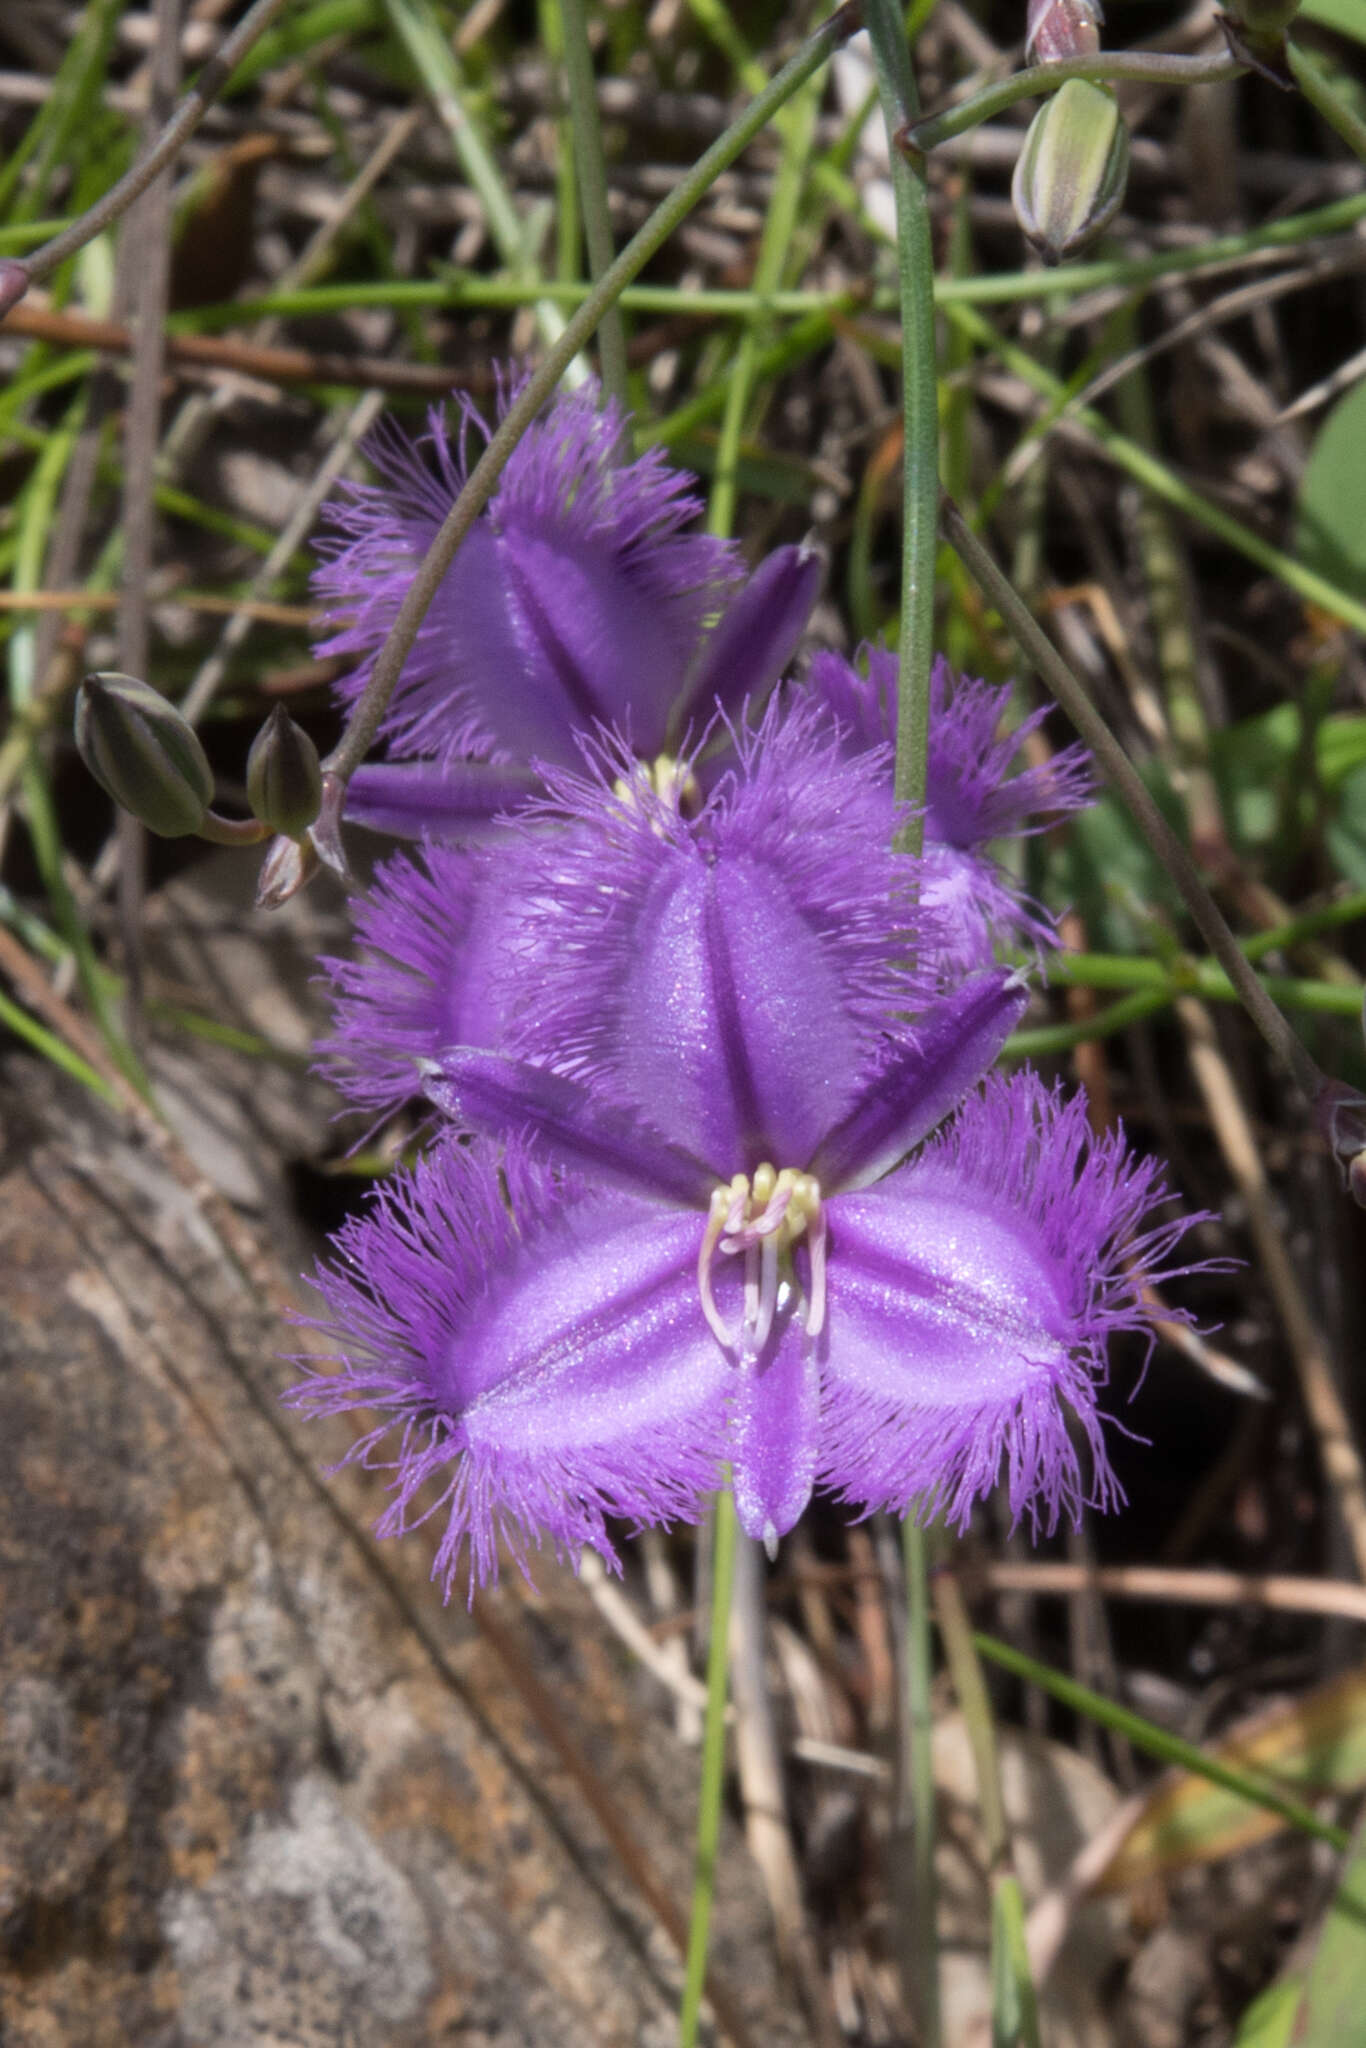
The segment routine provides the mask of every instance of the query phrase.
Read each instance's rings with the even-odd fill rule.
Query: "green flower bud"
[[[86,767],[116,803],[161,837],[191,836],[201,827],[213,795],[213,774],[196,733],[176,708],[150,686],[132,677],[115,673],[97,673],[86,676],[77,697],[75,740]]]
[[[1242,31],[1256,42],[1272,39],[1279,40],[1300,9],[1301,0],[1227,0],[1227,13],[1235,29]]]
[[[248,758],[246,776],[248,800],[253,814],[275,833],[298,839],[318,817],[322,796],[322,777],[317,749],[309,737],[278,704],[252,743]]]
[[[1109,224],[1124,198],[1129,156],[1129,136],[1112,92],[1087,81],[1071,78],[1043,105],[1032,121],[1013,175],[1012,202],[1024,233],[1049,265],[1080,250]]]

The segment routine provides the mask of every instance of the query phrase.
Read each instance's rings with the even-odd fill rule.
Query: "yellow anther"
[[[767,1206],[773,1195],[779,1179],[777,1171],[769,1162],[759,1164],[753,1176],[751,1187],[753,1204],[761,1210]]]

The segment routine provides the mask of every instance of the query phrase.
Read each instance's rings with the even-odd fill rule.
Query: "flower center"
[[[639,760],[631,782],[620,776],[614,782],[614,793],[620,798],[630,800],[635,781],[686,819],[695,818],[702,806],[702,793],[691,765],[666,752],[662,752],[649,761]]]
[[[713,1190],[698,1262],[700,1302],[710,1327],[724,1346],[757,1355],[770,1335],[782,1287],[793,1286],[791,1248],[804,1233],[809,1240],[811,1279],[805,1325],[808,1335],[818,1335],[825,1318],[827,1236],[819,1182],[809,1173],[762,1163],[752,1177],[739,1173]],[[712,1271],[718,1254],[744,1257],[744,1308],[739,1330],[733,1329],[721,1317],[712,1288]]]

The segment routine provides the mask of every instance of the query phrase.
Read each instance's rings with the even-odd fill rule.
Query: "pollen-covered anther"
[[[790,1250],[801,1235],[809,1239],[810,1281],[805,1323],[808,1334],[818,1335],[825,1317],[826,1230],[819,1182],[812,1174],[789,1168],[778,1170],[765,1161],[751,1177],[740,1173],[713,1190],[698,1263],[699,1293],[707,1322],[724,1346],[757,1355],[769,1338],[778,1304],[781,1276],[791,1271]],[[712,1291],[712,1269],[717,1254],[744,1257],[744,1310],[739,1330],[732,1329],[721,1316]]]
[[[639,760],[630,779],[618,776],[613,783],[614,795],[628,803],[640,792],[646,793],[676,811],[681,817],[691,819],[702,809],[702,791],[691,764],[670,753],[662,752],[650,760]]]

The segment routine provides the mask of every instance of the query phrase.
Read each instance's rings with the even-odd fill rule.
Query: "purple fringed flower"
[[[433,1095],[468,1124],[533,1130],[548,1172],[514,1135],[498,1149],[447,1143],[431,1161],[390,1184],[317,1275],[338,1374],[311,1376],[292,1391],[294,1404],[315,1413],[374,1407],[390,1415],[356,1450],[370,1458],[396,1422],[395,1499],[380,1533],[406,1528],[420,1506],[447,1516],[433,1571],[450,1589],[467,1541],[471,1587],[494,1575],[500,1535],[521,1563],[544,1536],[571,1556],[585,1542],[616,1563],[605,1516],[645,1523],[694,1518],[729,1462],[742,1525],[770,1544],[796,1520],[817,1485],[859,1509],[938,1511],[958,1525],[1003,1472],[1012,1511],[1044,1527],[1120,1497],[1106,1458],[1099,1406],[1109,1334],[1143,1326],[1142,1286],[1173,1276],[1168,1260],[1185,1223],[1149,1220],[1164,1191],[1157,1167],[1130,1158],[1119,1135],[1093,1138],[1080,1100],[1065,1104],[1031,1075],[991,1079],[907,1165],[887,1173],[887,1161],[934,1123],[997,1048],[1020,1000],[995,976],[945,1009],[918,1057],[891,1057],[881,1079],[813,1152],[809,1172],[760,1167],[725,1179],[582,1085],[490,1055],[453,1055]]]
[[[400,1526],[433,1476],[444,1475],[448,1524],[436,1567],[448,1583],[468,1538],[473,1582],[490,1574],[499,1532],[522,1558],[541,1532],[569,1553],[587,1542],[612,1557],[603,1517],[689,1517],[728,1463],[743,1527],[770,1543],[792,1526],[818,1484],[861,1509],[931,1506],[960,1522],[1004,1467],[1013,1511],[1043,1524],[1115,1497],[1097,1407],[1109,1333],[1142,1325],[1141,1287],[1165,1276],[1182,1224],[1144,1222],[1163,1192],[1159,1175],[1025,1073],[978,1088],[1027,1003],[1019,978],[994,969],[931,997],[915,962],[925,939],[915,862],[886,853],[886,756],[878,749],[850,753],[816,706],[739,741],[735,768],[691,821],[625,757],[617,795],[597,780],[557,776],[548,806],[558,830],[518,832],[521,965],[506,978],[507,1041],[444,1048],[426,1064],[428,1099],[474,1141],[397,1182],[343,1242],[344,1265],[318,1275],[342,1374],[306,1382],[295,1398],[309,1408],[390,1406],[402,1420],[392,1526]],[[434,1026],[407,1013],[405,1055]],[[384,998],[367,995],[377,1043]],[[1089,1481],[1068,1431],[1089,1446]],[[502,1158],[512,1221],[497,1188]]]
[[[505,1042],[521,995],[514,978],[523,949],[527,904],[518,883],[518,847],[511,843],[497,863],[479,851],[434,845],[417,860],[401,854],[380,866],[368,892],[351,905],[358,958],[325,957],[319,962],[332,984],[334,1024],[318,1046],[319,1068],[353,1104],[383,1114],[396,1108],[420,1091],[420,1065],[450,1043],[495,1046]]]
[[[947,964],[964,970],[989,962],[995,944],[1054,944],[1054,922],[1043,908],[1022,893],[987,851],[992,841],[1036,834],[1094,798],[1089,752],[1078,743],[1063,749],[1046,764],[1012,772],[1024,742],[1048,715],[1046,707],[1029,715],[1002,739],[997,736],[1010,703],[1010,690],[970,678],[956,678],[942,656],[933,669],[926,775],[925,856],[929,872],[928,901],[943,912],[950,937]],[[888,649],[864,648],[866,674],[837,654],[822,651],[812,660],[808,688],[837,716],[854,748],[896,743],[897,659]]]
[[[406,836],[464,840],[522,802],[536,785],[531,762],[576,766],[579,738],[601,726],[620,731],[645,760],[684,744],[691,726],[767,694],[794,652],[818,592],[822,565],[813,553],[793,546],[778,549],[746,580],[731,544],[683,530],[702,508],[689,479],[655,451],[621,463],[624,415],[589,385],[557,397],[519,443],[484,514],[466,538],[423,623],[380,731],[394,759],[362,767],[349,786],[347,814],[353,821]],[[369,445],[379,482],[347,485],[328,509],[335,533],[324,537],[314,586],[339,627],[317,652],[357,657],[358,666],[339,688],[349,704],[361,691],[413,574],[466,477],[468,435],[484,426],[466,401],[455,433],[437,409],[417,445],[389,425]]]

